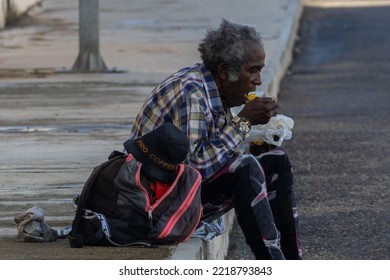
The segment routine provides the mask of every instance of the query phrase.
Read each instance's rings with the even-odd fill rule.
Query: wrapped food
[[[248,138],[247,137],[248,142],[257,145],[261,145],[265,142],[272,145],[281,146],[283,141],[291,139],[292,135],[292,131],[294,124],[294,122],[292,118],[286,116],[281,114],[277,114],[276,116],[272,117],[267,124],[253,126]]]

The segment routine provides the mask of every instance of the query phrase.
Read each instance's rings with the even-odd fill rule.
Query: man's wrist
[[[237,116],[235,116],[232,120],[233,125],[235,125],[243,134],[245,139],[249,134],[250,129],[251,131],[251,122],[245,118]]]

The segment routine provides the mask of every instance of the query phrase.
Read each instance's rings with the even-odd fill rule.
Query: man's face
[[[261,46],[257,44],[253,44],[249,49],[248,55],[248,59],[247,63],[242,66],[239,73],[239,77],[237,81],[232,82],[228,80],[223,81],[223,92],[220,92],[230,107],[240,106],[246,102],[245,95],[252,91],[255,91],[257,86],[260,86],[262,82],[261,79],[261,71],[264,66],[265,62],[265,54],[264,50]]]

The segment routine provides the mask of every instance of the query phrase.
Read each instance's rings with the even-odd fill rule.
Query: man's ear
[[[229,79],[228,78],[228,74],[226,64],[222,63],[220,63],[217,68],[217,75],[223,80]]]

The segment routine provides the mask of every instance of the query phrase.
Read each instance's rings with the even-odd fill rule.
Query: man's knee
[[[235,161],[231,164],[230,169],[233,173],[239,172],[239,170],[247,167],[248,168],[250,173],[258,174],[262,177],[264,177],[264,172],[257,158],[252,155],[248,154],[237,156]]]

